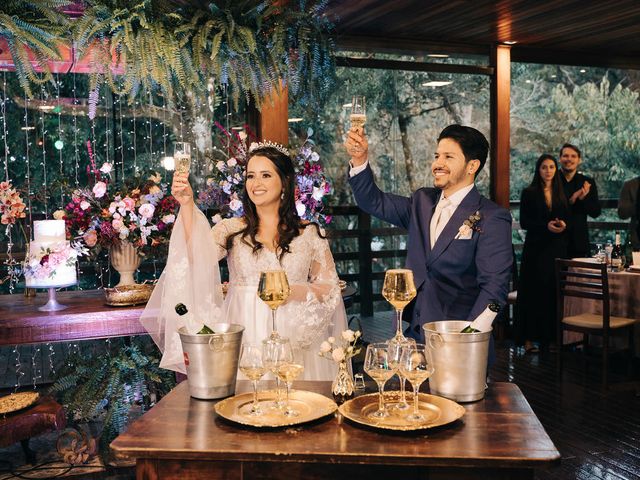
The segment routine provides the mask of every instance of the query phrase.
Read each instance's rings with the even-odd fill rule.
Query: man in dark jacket
[[[634,250],[640,250],[640,194],[640,177],[637,177],[624,183],[620,195],[618,206],[618,214],[621,219],[626,219],[631,218],[630,226],[631,242]]]
[[[587,222],[587,215],[593,218],[599,217],[601,211],[596,184],[593,179],[579,172],[578,167],[581,162],[581,153],[578,147],[567,143],[563,145],[560,151],[560,161],[562,168],[562,177],[564,189],[571,208],[571,213],[569,225],[569,237],[568,254],[569,258],[590,257],[590,246]]]

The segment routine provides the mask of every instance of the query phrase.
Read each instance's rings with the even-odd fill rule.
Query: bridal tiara
[[[277,150],[284,155],[289,156],[289,152],[287,148],[281,144],[275,142],[269,141],[266,141],[257,143],[255,142],[250,145],[248,152],[251,153],[256,150],[267,148],[273,148]]]

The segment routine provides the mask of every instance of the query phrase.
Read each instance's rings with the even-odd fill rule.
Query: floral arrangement
[[[216,122],[216,125],[227,138],[229,145],[227,155],[220,149],[215,149],[224,155],[224,159],[219,160],[214,166],[214,172],[206,181],[206,188],[199,193],[198,204],[203,209],[212,208],[219,211],[211,218],[215,224],[224,218],[239,217],[243,215],[241,195],[244,185],[244,173],[249,151],[253,143],[247,148],[248,135],[244,132],[230,133]],[[329,179],[325,176],[319,155],[313,149],[314,142],[310,138],[314,132],[310,128],[307,132],[307,137],[292,159],[297,174],[295,196],[296,208],[299,218],[325,225],[331,222],[331,216],[322,212],[328,195],[334,191]]]
[[[26,278],[41,280],[48,278],[52,278],[55,274],[58,266],[74,266],[78,256],[88,253],[85,248],[76,242],[72,246],[67,242],[61,242],[60,244],[49,247],[41,247],[39,251],[34,252],[30,251],[25,259],[24,266],[24,274]]]
[[[1,224],[6,225],[15,224],[17,219],[24,218],[26,215],[24,211],[26,206],[17,190],[7,181],[0,182],[0,208]]]
[[[147,176],[135,177],[124,182],[119,189],[109,190],[114,187],[109,180],[112,167],[111,163],[104,163],[100,169],[96,170],[93,158],[89,149],[94,175],[96,180],[93,188],[77,189],[73,191],[71,201],[61,210],[56,211],[53,215],[55,219],[65,219],[67,230],[71,237],[82,241],[92,255],[96,254],[102,248],[107,248],[121,241],[127,240],[135,246],[142,257],[148,255],[151,251],[168,245],[177,210],[178,204],[174,197],[167,195],[167,184],[161,183],[162,177],[155,172]]]
[[[337,344],[335,337],[330,337],[325,341],[322,342],[318,354],[322,357],[330,359],[338,363],[345,361],[355,356],[360,352],[360,348],[356,346],[361,334],[360,330],[355,331],[348,329],[341,333],[341,342]]]

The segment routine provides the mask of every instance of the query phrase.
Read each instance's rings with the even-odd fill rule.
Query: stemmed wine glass
[[[304,370],[303,363],[300,358],[301,353],[294,352],[289,343],[285,343],[278,351],[279,357],[276,362],[276,373],[280,380],[286,383],[286,395],[283,414],[288,417],[294,417],[299,415],[300,412],[291,407],[289,401],[290,391],[293,381],[301,375]]]
[[[263,362],[263,351],[258,345],[250,344],[243,344],[242,346],[239,364],[239,369],[246,377],[252,381],[253,385],[253,403],[248,415],[257,416],[262,415],[262,411],[259,406],[257,388],[258,382],[267,371]]]
[[[191,159],[190,144],[186,142],[176,142],[174,148],[174,154],[175,168],[176,172],[183,173],[188,173],[190,170]]]
[[[402,332],[402,313],[407,304],[416,296],[416,289],[414,284],[412,271],[408,269],[391,269],[386,271],[382,291],[383,297],[394,307],[396,314],[396,331],[395,335],[389,342],[389,347],[392,354],[393,362],[397,365],[400,359],[401,350],[403,346],[409,343],[415,343],[414,339],[407,339]],[[400,401],[397,405],[397,409],[404,409],[408,408],[405,391],[405,379],[398,369],[398,373],[401,394]]]
[[[376,419],[381,419],[390,415],[386,412],[384,402],[384,386],[387,380],[396,374],[389,357],[388,345],[385,343],[374,343],[368,345],[365,357],[364,369],[367,374],[376,381],[379,391],[379,405],[378,410],[368,415]]]
[[[272,330],[270,338],[274,339],[279,337],[276,327],[276,309],[285,302],[291,292],[285,270],[270,270],[261,272],[258,287],[258,297],[265,302],[271,310],[272,316]]]
[[[275,377],[276,383],[276,401],[270,406],[273,408],[280,409],[283,405],[281,394],[280,378],[277,371],[284,352],[291,349],[289,339],[281,336],[277,336],[275,337],[269,337],[263,340],[262,357],[264,367],[268,370],[272,372]]]
[[[400,387],[400,400],[395,406],[396,409],[401,410],[405,410],[409,408],[409,405],[406,400],[406,392],[405,383],[406,379],[399,367],[401,359],[402,352],[405,346],[410,345],[415,345],[416,343],[414,339],[404,337],[400,338],[396,336],[388,341],[389,359],[393,368],[398,376]]]
[[[405,377],[409,380],[413,387],[414,403],[413,413],[407,416],[407,420],[418,422],[425,420],[425,417],[419,412],[419,397],[418,392],[421,384],[434,373],[434,369],[429,350],[422,344],[414,344],[412,345],[406,345],[403,349],[400,364],[400,369]]]

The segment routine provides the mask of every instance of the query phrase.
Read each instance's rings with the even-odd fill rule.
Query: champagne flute
[[[181,173],[189,173],[190,169],[191,159],[190,144],[186,142],[176,142],[174,148],[174,154],[175,168],[176,172]]]
[[[352,101],[352,108],[350,116],[351,129],[356,128],[362,129],[366,121],[366,101],[364,96],[358,95],[354,95]]]
[[[420,413],[419,408],[419,397],[418,392],[421,384],[434,373],[434,369],[430,355],[430,351],[426,349],[424,344],[415,344],[411,345],[406,345],[403,349],[400,364],[400,370],[413,386],[414,404],[413,413],[406,417],[409,421],[419,422],[425,420],[425,416]]]
[[[405,383],[406,379],[400,369],[400,364],[402,352],[405,346],[413,344],[414,346],[416,343],[414,339],[402,336],[402,338],[394,337],[388,341],[388,348],[390,357],[390,361],[398,376],[400,387],[400,401],[394,406],[399,410],[405,410],[410,407],[406,400],[406,392]]]
[[[291,292],[285,270],[271,270],[261,272],[258,287],[258,297],[265,302],[271,310],[272,316],[272,331],[269,337],[274,339],[279,337],[276,327],[276,309],[285,302]]]
[[[290,391],[293,381],[304,372],[304,367],[300,357],[301,354],[293,351],[291,347],[290,343],[285,343],[279,350],[280,357],[277,362],[277,367],[276,372],[281,381],[285,382],[286,388],[286,395],[283,414],[288,417],[295,417],[299,415],[300,412],[291,407],[289,401]]]
[[[280,378],[277,373],[277,371],[279,364],[279,360],[282,356],[282,352],[288,348],[283,345],[289,345],[290,349],[289,339],[288,338],[277,336],[279,337],[269,337],[263,340],[262,357],[263,363],[265,368],[274,374],[276,382],[276,400],[271,406],[271,408],[280,409],[283,407],[281,392]]]
[[[267,370],[264,365],[262,355],[262,348],[254,344],[243,344],[242,346],[239,364],[240,371],[253,382],[253,403],[248,415],[255,416],[262,415],[262,411],[259,406],[257,388],[258,382],[266,372]]]
[[[368,345],[365,357],[364,369],[367,374],[376,381],[379,391],[379,403],[378,410],[368,415],[375,419],[381,419],[390,415],[386,412],[384,402],[384,386],[387,380],[396,373],[389,358],[388,344],[384,343],[374,343]]]

